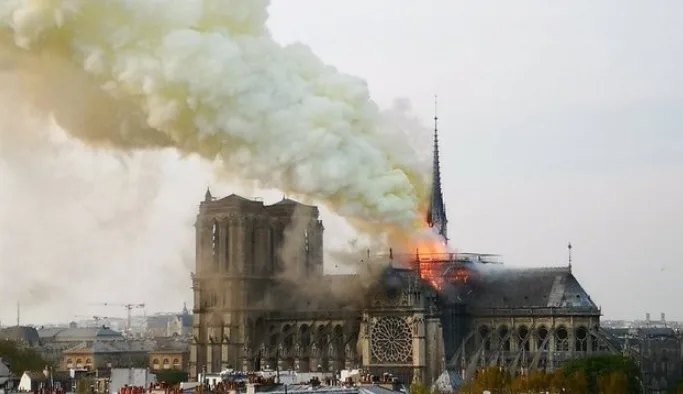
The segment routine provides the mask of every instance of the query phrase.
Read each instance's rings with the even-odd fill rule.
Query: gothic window
[[[257,253],[257,246],[256,248],[257,242],[257,226],[254,224],[252,224],[251,239],[251,265],[249,269],[250,273],[254,274],[256,269]]]
[[[478,331],[480,340],[484,345],[484,350],[488,351],[490,348],[491,343],[489,335],[490,331],[488,327],[484,325],[480,327]]]
[[[307,349],[310,344],[311,339],[310,334],[310,329],[308,325],[302,325],[300,329],[300,342],[303,348]]]
[[[569,351],[568,333],[567,329],[563,326],[559,326],[556,330],[555,335],[556,339],[556,343],[555,350],[558,351]]]
[[[373,325],[371,333],[371,349],[373,358],[380,363],[407,363],[412,361],[412,332],[410,327],[404,319],[397,317],[382,317]]]
[[[271,273],[275,271],[276,257],[276,252],[277,244],[276,246],[275,228],[271,227],[269,232],[270,240],[269,260],[270,264],[270,268],[269,272]]]
[[[344,350],[344,334],[343,329],[341,325],[336,325],[333,330],[333,338],[332,340],[334,344],[334,347],[338,353],[339,354],[343,354]]]
[[[223,235],[224,241],[224,246],[225,254],[224,252],[225,260],[224,264],[225,266],[225,270],[227,271],[230,263],[231,261],[230,255],[231,251],[231,235],[232,227],[230,222],[229,221],[227,225],[225,228],[225,235]]]
[[[293,347],[293,340],[294,340],[292,327],[288,324],[283,327],[283,334],[284,338],[283,343],[284,346],[287,351],[291,350]]]
[[[212,254],[214,263],[218,263],[218,258],[220,238],[220,228],[219,224],[217,220],[213,220],[212,233]]]
[[[546,341],[546,340],[548,336],[548,331],[546,327],[544,326],[540,326],[537,331],[538,343],[538,349],[541,350],[548,350],[548,341]]]
[[[310,245],[309,232],[310,231],[306,230],[304,232],[304,244],[306,253],[308,254],[310,250]]]
[[[519,327],[518,332],[519,340],[518,345],[518,349],[526,351],[530,351],[530,342],[528,338],[529,334],[529,329],[525,326],[523,325]]]
[[[582,326],[576,329],[575,336],[575,351],[584,352],[588,351],[588,341],[589,337],[587,328]]]
[[[509,335],[509,330],[507,326],[503,325],[499,327],[498,332],[499,339],[500,343],[500,348],[504,351],[510,351],[511,347],[510,339],[508,333]]]

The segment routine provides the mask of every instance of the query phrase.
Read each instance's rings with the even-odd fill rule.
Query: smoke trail
[[[129,261],[140,234],[144,232],[150,212],[147,206],[157,198],[160,172],[154,157],[136,154],[119,156],[102,155],[84,150],[81,144],[61,134],[42,119],[35,119],[31,113],[12,103],[13,93],[18,91],[11,78],[0,71],[0,83],[4,87],[0,97],[0,272],[0,298],[6,300],[20,300],[23,308],[49,303],[55,307],[51,312],[61,308],[61,313],[73,313],[73,303],[81,303],[83,292],[93,296],[107,289],[103,282],[113,287],[113,269],[123,262]]]
[[[62,0],[22,2],[4,0],[0,9],[3,51],[0,63],[22,77],[25,99],[45,114],[52,113],[63,128],[88,144],[125,150],[172,147],[186,154],[197,153],[209,161],[218,160],[236,180],[257,181],[261,188],[275,188],[323,202],[335,212],[354,221],[357,228],[396,226],[411,228],[418,223],[418,206],[425,195],[424,175],[419,160],[398,147],[404,139],[387,139],[387,127],[363,80],[340,73],[320,61],[304,45],[281,46],[274,42],[266,28],[268,0],[141,1],[125,0]]]

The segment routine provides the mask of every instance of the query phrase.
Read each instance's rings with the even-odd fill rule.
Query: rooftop
[[[57,341],[74,341],[85,340],[108,339],[122,339],[123,335],[119,332],[106,327],[78,327],[76,328],[46,328],[38,330],[38,334],[41,339]]]

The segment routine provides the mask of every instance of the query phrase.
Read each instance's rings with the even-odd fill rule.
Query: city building
[[[129,340],[131,341],[99,341],[91,342],[87,341],[81,342],[70,348],[63,351],[63,359],[60,366],[62,370],[67,370],[74,369],[92,371],[116,368],[146,367],[148,363],[148,357],[149,353],[153,348],[153,344],[146,342]]]
[[[163,342],[157,341],[157,345],[154,350],[149,353],[149,367],[152,371],[169,370],[175,370],[187,372],[189,367],[189,343],[178,341],[169,341]]]
[[[73,324],[69,327],[62,327],[40,328],[37,332],[40,339],[40,352],[42,357],[47,361],[56,365],[62,364],[64,351],[81,343],[122,341],[124,340],[122,333],[103,326],[99,327],[77,327]]]
[[[323,270],[323,225],[317,208],[285,198],[272,205],[234,195],[216,200],[208,189],[196,220],[196,269],[191,279],[194,295],[192,343],[190,349],[190,376],[195,379],[200,373],[217,373],[230,367],[249,371],[267,369],[328,372],[359,367],[378,375],[390,373],[404,383],[417,382],[432,384],[441,376],[443,381],[451,381],[450,376],[471,377],[480,368],[498,364],[518,373],[540,369],[552,371],[568,359],[592,354],[619,352],[618,348],[608,340],[600,327],[601,312],[573,274],[570,260],[566,266],[531,269],[508,268],[495,256],[479,254],[421,253],[419,248],[414,255],[368,255],[368,259],[385,262],[380,276],[367,275],[363,270],[353,275],[324,275]],[[435,127],[432,190],[426,221],[444,243],[448,242],[446,213],[442,195],[438,140]],[[330,295],[340,288],[347,289],[348,299],[310,294],[307,287],[325,288]],[[372,286],[360,286],[367,278],[378,278]],[[369,263],[367,269],[381,265]]]

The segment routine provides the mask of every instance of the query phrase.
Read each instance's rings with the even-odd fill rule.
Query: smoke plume
[[[281,308],[295,308],[300,307],[316,309],[323,308],[330,310],[341,308],[350,308],[357,307],[364,302],[368,293],[376,286],[383,271],[390,263],[388,258],[367,255],[364,247],[361,252],[360,244],[351,247],[344,251],[337,251],[334,255],[336,262],[355,267],[356,275],[332,275],[324,277],[307,274],[305,265],[307,250],[306,232],[310,225],[312,220],[316,220],[306,206],[297,206],[292,215],[291,220],[284,233],[284,239],[277,253],[283,266],[277,277],[278,281],[284,288],[284,292],[291,294],[294,293],[296,297],[288,300],[292,305],[282,305],[282,301],[277,306]],[[299,304],[302,300],[308,304],[304,306]],[[368,262],[372,257],[372,265]]]
[[[402,146],[404,138],[386,138],[395,132],[370,97],[366,83],[324,64],[306,47],[300,44],[281,46],[272,39],[266,27],[268,0],[133,1],[129,0],[54,0],[37,2],[3,1],[0,7],[0,65],[22,81],[21,99],[46,116],[51,115],[65,131],[89,145],[125,151],[173,147],[183,154],[198,154],[210,161],[218,161],[234,180],[256,181],[261,188],[274,188],[321,202],[362,230],[394,228],[412,229],[421,221],[418,212],[426,194],[422,162]]]
[[[12,93],[19,91],[10,78],[0,71],[0,81],[4,88],[0,96],[0,267],[3,273],[0,277],[0,296],[3,300],[20,301],[23,307],[33,307],[59,298],[61,305],[73,305],[85,293],[95,296],[105,277],[113,281],[119,263],[128,261],[139,240],[139,235],[144,232],[151,211],[147,207],[156,200],[160,174],[155,157],[137,154],[99,155],[60,133],[58,129],[12,102]]]

